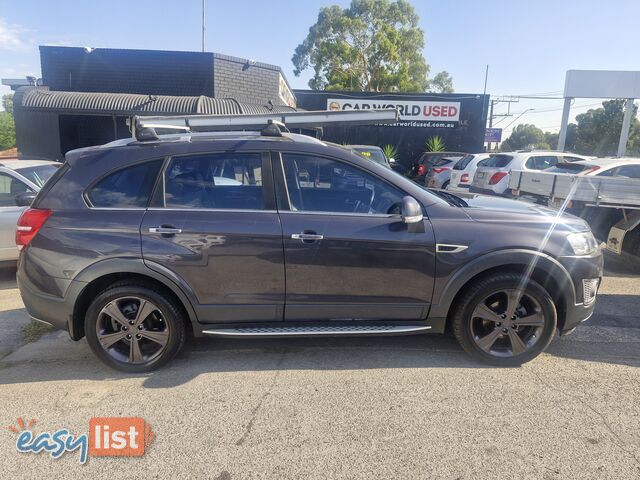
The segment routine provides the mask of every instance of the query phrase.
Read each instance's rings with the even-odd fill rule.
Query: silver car
[[[0,263],[11,263],[18,259],[18,249],[15,242],[16,223],[22,212],[31,202],[39,190],[57,169],[60,163],[49,161],[11,159],[7,160],[0,160]]]
[[[471,154],[467,155],[458,161],[452,168],[450,177],[449,190],[453,190],[464,191],[468,190],[473,180],[473,178],[477,168],[483,164],[482,161],[488,159],[490,155],[486,153],[482,153],[478,154]]]
[[[450,156],[444,157],[434,163],[433,167],[430,167],[425,177],[425,185],[430,188],[445,189],[449,186],[451,171],[453,167],[464,155],[458,156]]]

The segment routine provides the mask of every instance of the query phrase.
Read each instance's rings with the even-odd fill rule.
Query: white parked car
[[[489,158],[491,154],[482,153],[478,154],[470,154],[466,155],[453,166],[450,176],[449,190],[468,190],[472,182],[477,168],[482,161]]]
[[[494,194],[501,195],[510,193],[509,184],[509,174],[510,170],[538,171],[545,170],[557,164],[591,159],[589,157],[553,151],[517,151],[519,152],[499,153],[491,154],[489,158],[484,161],[482,166],[478,167],[474,176],[470,191],[476,193]]]
[[[549,173],[559,173],[593,176],[603,176],[620,177],[640,179],[640,158],[622,157],[603,157],[589,160],[566,163],[559,163],[553,167],[545,171]]]
[[[18,256],[18,249],[15,243],[15,233],[17,220],[22,212],[31,202],[40,189],[53,174],[61,164],[53,161],[27,160],[10,159],[6,160],[0,159],[0,263],[14,262]]]

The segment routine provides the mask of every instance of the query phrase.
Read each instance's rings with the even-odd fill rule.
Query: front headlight
[[[572,233],[567,236],[567,240],[571,246],[576,256],[577,255],[589,255],[594,252],[598,249],[596,240],[591,231],[586,231],[584,232],[578,232]]]

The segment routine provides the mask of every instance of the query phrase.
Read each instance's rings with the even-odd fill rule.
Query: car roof
[[[283,132],[281,136],[269,136],[263,135],[258,131],[221,131],[219,132],[192,132],[176,134],[166,134],[158,135],[157,139],[145,141],[140,141],[133,138],[120,139],[101,145],[86,147],[73,150],[67,153],[77,154],[94,150],[111,149],[122,147],[156,145],[164,145],[180,143],[210,142],[221,141],[248,141],[246,140],[269,142],[285,142],[304,143],[320,145],[327,145],[323,141],[307,135]]]
[[[45,165],[54,164],[59,163],[54,161],[36,160],[8,159],[10,160],[0,160],[0,166],[2,166],[13,170],[21,168],[38,166]]]
[[[587,160],[582,160],[574,162],[562,162],[565,163],[570,163],[591,166],[609,167],[607,168],[615,167],[623,165],[635,165],[640,164],[640,158],[620,157],[602,157],[598,158],[594,158]]]

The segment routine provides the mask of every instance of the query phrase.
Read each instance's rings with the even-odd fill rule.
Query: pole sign
[[[501,142],[502,130],[501,128],[486,128],[485,133],[484,141],[486,142],[493,143],[493,142],[497,143]]]
[[[452,128],[458,124],[460,116],[460,102],[434,101],[420,101],[404,100],[400,101],[390,100],[383,100],[364,97],[360,98],[327,98],[327,110],[339,111],[396,108],[399,112],[399,122],[388,126],[411,127]]]

